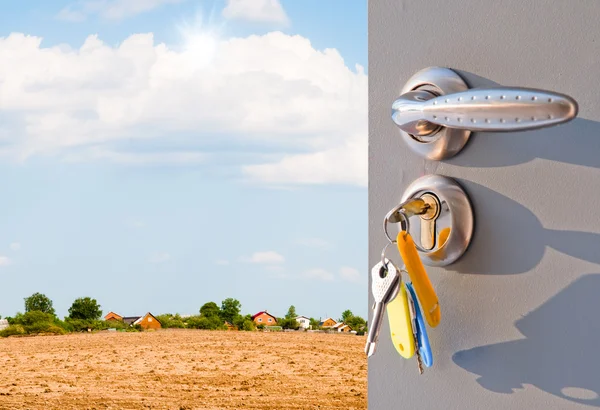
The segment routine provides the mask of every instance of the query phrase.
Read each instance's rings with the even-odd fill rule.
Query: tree
[[[215,302],[207,302],[200,308],[200,312],[201,316],[208,317],[219,316],[220,312],[220,310],[218,306]]]
[[[297,330],[300,326],[299,322],[294,318],[278,318],[276,323],[284,329],[290,329]]]
[[[291,305],[289,308],[287,313],[285,317],[287,318],[285,319],[294,319],[297,317],[296,310],[294,305]]]
[[[101,317],[102,313],[101,306],[97,303],[96,299],[92,299],[89,297],[85,297],[76,299],[68,310],[69,314],[69,318],[73,319],[92,320],[97,320]]]
[[[222,329],[223,327],[223,323],[218,315],[213,315],[211,316],[201,316],[191,317],[187,319],[187,327],[192,328],[209,330]]]
[[[346,324],[348,325],[354,330],[358,331],[364,328],[366,324],[366,322],[362,317],[358,316],[352,316],[347,319]]]
[[[226,321],[233,324],[237,317],[240,316],[241,308],[241,303],[236,299],[232,298],[228,298],[222,301],[220,316],[222,320]]]
[[[320,321],[314,318],[310,318],[309,323],[311,329],[316,330],[320,328]]]
[[[25,312],[38,311],[55,315],[55,311],[53,307],[53,303],[45,294],[35,293],[29,297],[25,298]]]
[[[346,323],[349,318],[354,316],[351,310],[345,310],[342,314],[342,318],[338,321]]]

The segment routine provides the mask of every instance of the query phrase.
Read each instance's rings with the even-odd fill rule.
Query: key
[[[425,322],[421,313],[417,297],[411,283],[405,283],[408,292],[414,304],[414,308],[416,319],[417,336],[418,342],[417,350],[421,358],[423,364],[427,367],[431,367],[433,364],[433,357],[426,329]]]
[[[380,262],[372,268],[371,277],[372,275],[372,284],[371,282],[372,293],[375,300],[374,311],[371,325],[370,325],[365,349],[365,353],[370,357],[375,353],[376,345],[380,329],[383,319],[386,303],[395,296],[399,288],[400,280],[400,275],[399,271],[396,267],[389,259],[384,258],[385,265]]]
[[[423,364],[421,356],[418,336],[419,328],[418,330],[417,316],[415,306],[415,302],[409,293],[408,297],[410,316],[412,328],[412,334],[416,348],[417,363],[418,367],[419,374],[423,374]]]
[[[416,348],[411,321],[409,302],[409,296],[405,287],[400,284],[400,290],[395,298],[387,303],[386,310],[392,342],[398,353],[404,358],[409,359],[414,356]]]
[[[409,233],[405,231],[399,231],[397,238],[397,246],[419,300],[423,309],[423,313],[428,323],[431,327],[435,327],[439,324],[441,317],[441,313],[438,298],[425,270],[413,240]]]

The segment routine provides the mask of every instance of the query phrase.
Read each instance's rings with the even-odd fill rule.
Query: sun
[[[180,34],[182,42],[182,52],[187,61],[196,68],[203,68],[209,66],[214,59],[217,52],[220,38],[221,26],[214,23],[212,14],[206,22],[204,16],[201,12],[197,12],[193,22],[182,22],[177,28]]]

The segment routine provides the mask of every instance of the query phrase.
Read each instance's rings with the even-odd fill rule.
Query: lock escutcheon
[[[472,237],[474,226],[473,210],[467,194],[457,181],[452,178],[438,175],[427,175],[414,181],[406,190],[403,195],[399,206],[390,212],[386,218],[386,222],[398,224],[399,229],[408,231],[413,238],[419,238],[420,244],[415,243],[420,257],[424,264],[430,266],[445,266],[453,263],[461,257],[467,249]],[[385,226],[387,238],[394,235],[389,235]]]

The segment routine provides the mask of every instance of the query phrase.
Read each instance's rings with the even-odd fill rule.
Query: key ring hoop
[[[392,243],[396,243],[396,239],[392,239],[388,231],[388,223],[391,216],[397,213],[400,217],[401,230],[409,232],[409,219],[402,209],[404,205],[404,203],[396,207],[391,210],[385,217],[383,223],[383,227],[384,233],[389,242],[388,245]]]
[[[383,267],[387,268],[388,263],[385,262],[386,256],[385,258],[385,253],[388,247],[394,243],[395,243],[395,241],[391,241],[387,243],[382,250],[381,255],[381,263]]]
[[[398,216],[402,231],[410,232],[410,225],[409,218],[404,209],[406,205],[413,201],[415,199],[413,198],[402,203],[391,210],[385,217],[383,223],[383,227],[384,233],[389,242],[388,245],[392,243],[397,243],[396,239],[392,239],[389,233],[388,228],[388,224],[392,216]],[[415,246],[419,252],[426,253],[429,252],[422,248],[419,244],[415,243]]]

